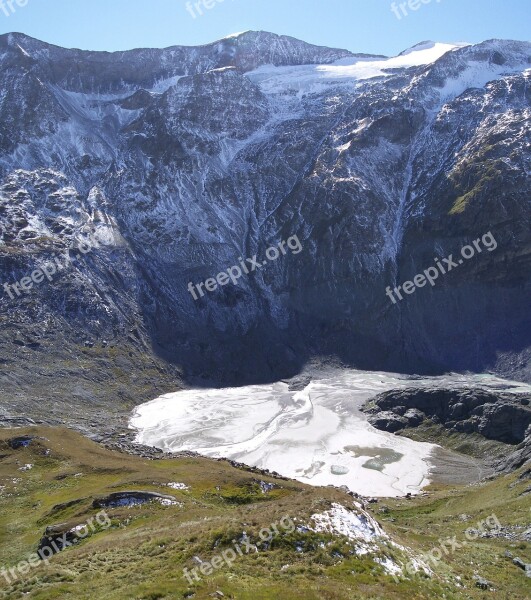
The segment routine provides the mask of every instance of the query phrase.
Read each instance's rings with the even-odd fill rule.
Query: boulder
[[[475,586],[481,589],[486,590],[490,588],[492,584],[487,580],[481,577],[477,577]]]
[[[368,420],[371,425],[378,429],[393,433],[408,427],[408,420],[404,417],[397,415],[390,411],[385,411],[375,415],[371,415]]]
[[[173,496],[165,495],[153,492],[141,491],[125,491],[121,492],[112,493],[105,497],[96,499],[93,502],[93,508],[114,508],[124,506],[131,506],[145,503],[156,500],[160,501],[175,502],[175,498]]]

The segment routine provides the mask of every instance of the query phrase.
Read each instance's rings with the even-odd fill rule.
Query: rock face
[[[344,362],[362,368],[422,372],[488,368],[529,381],[531,243],[528,145],[530,43],[495,41],[450,49],[433,62],[415,48],[397,59],[362,57],[263,32],[249,32],[201,47],[105,53],[61,49],[18,34],[0,35],[0,283],[15,283],[56,259],[68,265],[24,292],[2,291],[0,357],[6,369],[0,384],[6,393],[16,389],[19,397],[49,399],[63,394],[63,379],[80,381],[70,393],[96,416],[111,392],[116,401],[129,406],[157,380],[172,390],[183,373],[236,384],[291,376],[311,355],[337,355]],[[484,250],[442,279],[393,305],[385,291],[409,279],[490,231],[498,243],[495,251]],[[264,258],[266,249],[296,234],[304,250],[278,258],[238,281],[194,300],[186,286],[211,278],[247,257]],[[65,261],[65,252],[82,244],[91,248],[76,261]]]
[[[393,432],[408,426],[416,426],[426,418],[455,431],[467,433],[479,433],[488,439],[514,445],[520,444],[531,432],[531,409],[528,398],[513,394],[499,394],[480,389],[461,390],[443,389],[423,389],[411,388],[386,392],[375,397],[365,409],[368,413],[373,413],[370,418],[371,423],[381,429]]]
[[[415,428],[427,419],[452,431],[464,433],[478,433],[488,439],[498,441],[516,447],[503,461],[499,468],[509,470],[517,469],[531,459],[531,407],[528,398],[520,394],[494,393],[480,389],[461,390],[443,389],[422,389],[412,388],[381,393],[367,404],[363,410],[369,414],[369,422],[378,429],[394,433],[409,427]]]

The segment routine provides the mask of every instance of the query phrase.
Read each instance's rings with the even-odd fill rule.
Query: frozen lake
[[[272,384],[220,389],[191,389],[165,395],[137,407],[129,424],[137,430],[136,441],[169,452],[189,450],[211,457],[223,457],[273,471],[311,485],[346,485],[351,490],[367,496],[401,496],[409,492],[416,493],[429,483],[435,445],[417,442],[377,430],[370,425],[360,409],[366,400],[383,391],[407,387],[483,387],[490,389],[528,390],[529,386],[500,379],[490,375],[453,375],[415,379],[395,374],[339,369],[316,375],[310,384],[300,391],[290,391],[288,384],[281,382]]]

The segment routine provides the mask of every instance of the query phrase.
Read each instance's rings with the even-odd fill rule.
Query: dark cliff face
[[[107,360],[102,382],[111,381],[114,368],[127,375],[122,387],[133,385],[132,374],[154,369],[148,378],[177,376],[172,364],[192,375],[233,383],[278,378],[294,372],[312,355],[333,355],[358,368],[423,372],[495,369],[516,378],[529,379],[530,204],[529,195],[529,91],[530,43],[496,41],[455,49],[430,64],[384,63],[379,57],[361,57],[262,32],[250,32],[202,47],[141,50],[112,54],[60,49],[17,34],[0,37],[0,270],[3,283],[16,282],[81,240],[100,240],[81,260],[19,296],[2,295],[2,353],[16,380],[33,386],[30,366],[35,361],[65,365],[81,354],[87,371]],[[494,251],[484,250],[437,281],[393,304],[385,293],[434,265],[434,257],[447,257],[490,231],[498,244]],[[303,251],[288,253],[238,281],[194,300],[186,286],[202,282],[254,255],[263,261],[267,248],[297,235]],[[344,71],[357,61],[366,68],[380,60],[380,70],[365,76]]]
[[[409,389],[382,393],[374,398],[365,410],[378,418],[380,412],[402,418],[402,428],[411,426],[410,420],[416,427],[423,419],[428,418],[435,422],[455,431],[468,433],[477,432],[488,439],[499,441],[511,445],[520,445],[531,433],[531,411],[529,407],[530,399],[526,396],[504,393],[495,393],[479,389],[457,390],[456,389],[434,389],[421,390]]]
[[[452,433],[479,434],[488,440],[493,440],[504,444],[498,448],[502,452],[493,462],[499,471],[510,471],[527,463],[531,457],[531,416],[530,399],[527,395],[504,392],[492,392],[481,388],[457,389],[412,389],[394,390],[380,394],[368,402],[363,410],[369,414],[368,420],[374,427],[392,433],[415,428],[427,423],[439,425]]]

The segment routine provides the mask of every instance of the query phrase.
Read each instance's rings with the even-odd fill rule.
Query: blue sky
[[[312,43],[348,49],[352,51],[394,55],[420,41],[429,40],[451,42],[477,42],[492,38],[529,39],[531,0],[409,0],[395,3],[397,14],[391,8],[392,0],[192,0],[190,10],[186,8],[186,0],[0,0],[0,33],[18,31],[60,46],[112,51],[143,47],[164,47],[172,45],[193,45],[211,42],[231,33],[253,29],[270,31],[294,36]],[[198,2],[202,5],[202,14],[192,6]],[[15,12],[10,11],[7,1],[12,1]]]

